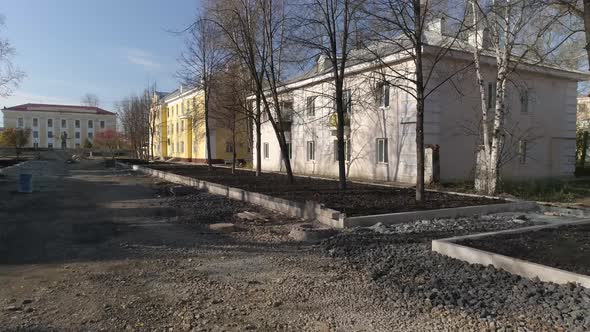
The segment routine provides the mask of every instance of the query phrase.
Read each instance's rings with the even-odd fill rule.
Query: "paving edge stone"
[[[161,171],[137,165],[132,165],[131,168],[136,171],[163,179],[170,182],[188,186],[196,187],[204,190],[211,194],[218,195],[260,206],[267,209],[280,212],[288,216],[308,220],[316,220],[325,225],[336,228],[343,228],[344,224],[345,214],[335,210],[324,207],[316,202],[308,201],[302,203],[274,197],[258,193],[246,191],[241,189],[222,185],[175,174]],[[117,164],[122,167],[129,167],[128,165],[118,162]]]
[[[533,226],[507,230],[468,235],[436,240],[432,240],[432,251],[446,256],[464,261],[473,264],[480,264],[486,266],[491,265],[497,268],[529,279],[538,278],[542,281],[547,282],[553,282],[558,284],[577,283],[586,288],[590,288],[590,276],[580,274],[544,265],[486,251],[455,243],[468,239],[477,239],[496,235],[521,233],[561,227],[563,226],[585,224],[590,223],[590,219],[581,220],[547,225]]]
[[[212,194],[224,196],[233,199],[243,201],[285,214],[289,216],[309,220],[316,220],[325,225],[336,228],[367,227],[379,223],[387,225],[429,219],[466,217],[478,215],[506,212],[523,212],[539,210],[536,202],[523,201],[495,204],[407,212],[364,216],[348,217],[339,211],[327,208],[313,201],[297,202],[231,187],[192,178],[137,165],[128,165],[117,161],[118,166],[129,168],[174,183],[201,188]]]

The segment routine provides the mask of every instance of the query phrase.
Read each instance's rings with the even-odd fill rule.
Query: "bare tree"
[[[222,42],[222,34],[219,26],[212,21],[209,12],[205,10],[196,20],[187,31],[189,35],[186,45],[186,49],[182,54],[180,58],[180,62],[183,67],[179,75],[184,82],[189,85],[201,88],[204,94],[204,116],[207,158],[209,170],[213,170],[212,164],[210,136],[210,128],[211,100],[212,88],[217,75],[224,67],[228,59],[228,53]]]
[[[565,14],[543,1],[533,0],[519,0],[502,2],[484,3],[477,0],[470,0],[474,29],[479,32],[475,34],[477,46],[473,48],[473,53],[477,83],[479,87],[482,114],[481,123],[481,130],[483,145],[477,159],[476,190],[492,195],[497,192],[500,175],[500,168],[503,163],[502,156],[505,149],[505,139],[507,135],[506,124],[506,92],[512,76],[518,68],[524,65],[536,65],[545,62],[548,56],[556,50],[576,32],[572,31],[564,35],[547,47],[540,47],[545,35],[553,26],[563,24],[562,20]],[[495,89],[486,99],[481,63],[482,51],[494,59],[495,63]],[[486,49],[482,50],[484,32],[490,36],[484,36],[490,44]],[[493,114],[489,115],[487,102],[493,103]]]
[[[119,115],[125,136],[130,148],[134,153],[135,157],[141,159],[147,159],[148,155],[149,133],[149,118],[151,102],[151,96],[145,92],[139,96],[132,95],[119,102],[117,106]]]
[[[4,38],[0,34],[0,97],[7,97],[11,95],[14,88],[18,87],[24,78],[25,77],[25,73],[14,66],[12,60],[16,53],[15,49],[8,40]],[[0,15],[0,33],[4,25],[4,17]]]
[[[81,99],[81,104],[87,106],[93,107],[97,107],[100,105],[100,101],[97,95],[90,93],[86,93]]]
[[[424,201],[425,150],[424,139],[424,116],[426,101],[440,87],[471,66],[470,62],[451,67],[444,60],[451,55],[463,38],[464,28],[465,6],[455,2],[453,12],[449,11],[445,1],[396,0],[368,0],[366,12],[371,33],[369,42],[365,42],[365,48],[370,55],[376,58],[377,63],[382,67],[381,72],[383,83],[400,89],[416,101],[416,118],[415,129],[416,151],[416,201]],[[393,53],[401,57],[410,57],[413,66],[400,66],[390,58]]]
[[[329,62],[334,84],[334,99],[336,116],[337,140],[337,149],[339,176],[339,189],[346,190],[346,165],[344,136],[345,128],[345,123],[350,121],[346,104],[351,102],[344,99],[344,88],[345,72],[348,65],[351,52],[354,46],[352,37],[358,35],[358,25],[354,24],[360,20],[360,16],[365,0],[303,0],[296,4],[302,9],[296,19],[296,32],[290,36],[295,43],[315,52],[315,57],[322,56]]]

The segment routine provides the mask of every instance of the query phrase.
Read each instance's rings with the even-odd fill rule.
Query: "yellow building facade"
[[[155,92],[153,96],[152,117],[155,121],[153,130],[154,134],[150,138],[150,143],[154,156],[160,159],[203,163],[207,162],[206,138],[204,104],[204,95],[201,89],[186,89],[182,87],[171,93]],[[234,148],[238,159],[247,162],[251,161],[250,143],[247,118],[242,115],[236,115],[211,108],[209,117],[211,148],[211,156],[213,163],[219,164],[231,162]]]

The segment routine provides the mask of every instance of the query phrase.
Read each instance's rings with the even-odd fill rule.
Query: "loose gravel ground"
[[[294,242],[288,236],[289,229],[297,221],[238,202],[175,186],[124,170],[105,169],[103,163],[84,162],[72,165],[43,164],[44,174],[53,173],[39,183],[42,189],[32,195],[14,195],[16,183],[4,180],[0,184],[0,230],[12,240],[0,245],[0,331],[11,331],[384,331],[541,331],[560,326],[567,330],[586,329],[588,292],[579,288],[531,282],[488,268],[473,266],[430,253],[430,239],[460,234],[530,225],[531,221],[504,216],[427,222],[349,231],[315,246]],[[237,231],[227,233],[211,231],[210,223],[235,223]],[[236,215],[246,210],[261,214],[260,220],[241,221]]]
[[[370,229],[358,230],[329,239],[324,242],[326,254],[342,260],[351,266],[365,270],[383,291],[382,296],[398,300],[390,309],[393,316],[416,311],[447,314],[449,319],[445,324],[445,330],[476,330],[483,328],[498,330],[548,331],[553,330],[584,331],[590,329],[590,290],[576,285],[559,285],[525,279],[491,267],[472,265],[431,252],[431,240],[459,235],[529,226],[535,223],[525,219],[508,216],[484,216],[486,217],[425,221],[388,227],[378,225]],[[436,330],[429,320],[415,326],[416,330]]]
[[[567,226],[531,232],[512,234],[507,234],[499,236],[487,237],[475,240],[467,240],[460,243],[468,246],[533,262],[550,266],[581,274],[590,275],[590,224],[573,226]]]

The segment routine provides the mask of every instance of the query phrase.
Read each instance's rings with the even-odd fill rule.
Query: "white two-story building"
[[[353,56],[345,76],[346,131],[346,161],[348,177],[356,178],[414,183],[416,176],[416,100],[397,85],[391,85],[386,78],[396,76],[391,72],[413,74],[413,62],[407,53],[390,52],[383,57],[383,62]],[[540,65],[521,65],[511,78],[508,88],[505,145],[502,170],[502,177],[517,179],[568,176],[573,175],[575,164],[576,105],[577,83],[589,79],[589,74]],[[439,171],[441,181],[473,180],[476,154],[480,147],[481,100],[473,69],[466,69],[447,81],[450,73],[468,65],[474,59],[469,51],[457,49],[448,54],[435,68],[429,86],[441,85],[426,99],[424,121],[426,146],[433,147],[427,150],[426,180],[431,179],[434,167]],[[315,70],[285,83],[281,88],[281,97],[293,170],[295,174],[338,177],[334,97],[334,85],[328,62],[319,58]],[[266,118],[261,127],[262,169],[266,171],[284,171],[279,144],[271,125]],[[483,55],[482,60],[484,74],[489,110],[493,112],[495,89],[495,63],[493,58]],[[424,46],[426,68],[438,49],[434,43]],[[438,150],[438,164],[433,159],[433,150]]]

